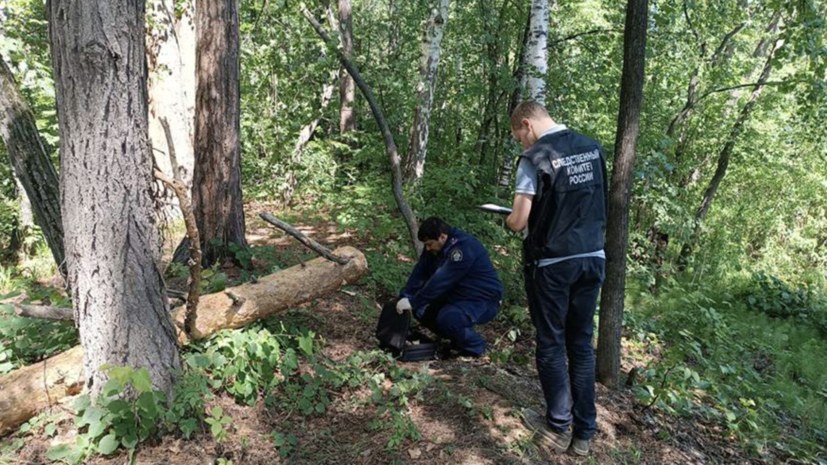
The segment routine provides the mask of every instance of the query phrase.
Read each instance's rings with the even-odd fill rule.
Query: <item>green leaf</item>
[[[136,390],[140,393],[146,393],[151,391],[152,385],[149,373],[146,368],[141,368],[138,370],[133,372],[131,376],[132,383]]]
[[[65,444],[60,444],[51,448],[47,451],[46,456],[49,460],[54,461],[62,460],[70,454],[72,450],[69,445]]]
[[[130,379],[133,372],[132,368],[126,367],[114,367],[109,370],[110,379],[114,379],[120,382],[121,386],[125,386]]]
[[[112,453],[118,448],[119,442],[116,437],[115,433],[111,433],[103,437],[99,443],[97,449],[98,452],[103,455],[108,455]]]
[[[116,396],[122,393],[124,385],[123,383],[116,379],[109,379],[104,385],[101,391],[102,396],[111,397]]]
[[[284,434],[283,433],[274,431],[272,434],[274,443],[274,445],[278,448],[282,447],[286,442],[286,439]]]
[[[300,348],[307,356],[312,356],[313,352],[313,338],[315,335],[313,331],[309,331],[307,335],[298,337],[298,340]]]
[[[121,439],[121,444],[127,449],[133,449],[137,446],[138,442],[138,437],[134,433],[130,433],[130,434],[126,436]]]
[[[90,396],[87,394],[83,394],[75,400],[73,405],[75,410],[79,413],[87,409],[91,404]]]

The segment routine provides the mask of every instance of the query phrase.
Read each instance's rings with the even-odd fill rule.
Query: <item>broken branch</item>
[[[261,213],[260,218],[286,232],[295,238],[304,245],[318,254],[329,260],[342,265],[346,264],[351,260],[334,255],[331,250],[306,236],[288,223],[282,221],[267,213]]]

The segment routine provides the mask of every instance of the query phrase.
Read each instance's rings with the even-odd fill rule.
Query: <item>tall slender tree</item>
[[[159,260],[160,247],[151,191],[153,176],[152,158],[148,142],[147,69],[145,46],[145,2],[137,0],[52,0],[48,5],[49,33],[60,129],[61,177],[61,196],[68,276],[81,343],[84,349],[84,370],[91,393],[96,397],[109,375],[101,367],[106,364],[148,368],[154,387],[171,393],[175,379],[173,374],[180,366],[175,330],[171,322]]]
[[[341,67],[339,71],[340,107],[340,119],[339,126],[341,134],[352,131],[356,128],[355,99],[355,87],[353,79],[344,67]],[[338,25],[341,38],[342,50],[345,55],[349,57],[353,54],[352,24],[352,4],[351,0],[338,0]]]
[[[526,52],[524,57],[526,61],[525,72],[522,77],[525,81],[524,87],[528,93],[527,99],[546,105],[547,89],[546,76],[548,69],[548,38],[549,16],[549,0],[531,0],[530,21]]]
[[[766,59],[760,76],[749,98],[740,112],[738,117],[732,127],[717,160],[716,170],[705,191],[701,202],[695,214],[694,230],[692,235],[682,248],[679,259],[679,268],[684,269],[702,232],[702,225],[710,209],[718,189],[726,174],[735,145],[752,113],[755,106],[771,73],[776,51],[782,47],[785,42],[778,38]]]
[[[442,40],[449,13],[450,0],[437,0],[432,7],[431,14],[422,41],[422,56],[420,64],[420,76],[416,89],[416,105],[413,122],[410,131],[406,170],[406,179],[410,181],[423,177],[430,126],[430,116],[436,84],[438,67],[442,48]]]
[[[546,105],[547,93],[546,77],[548,69],[548,47],[549,1],[545,0],[532,0],[529,12],[528,24],[520,54],[521,60],[516,72],[519,79],[518,92],[512,96],[508,109],[513,110],[522,99],[521,95],[527,92],[527,99]],[[500,173],[499,183],[501,190],[505,191],[510,188],[514,161],[514,157],[505,155]]]
[[[598,351],[597,356],[597,380],[612,387],[617,383],[620,367],[621,334],[624,308],[626,257],[628,238],[628,220],[629,204],[633,182],[632,176],[639,132],[640,114],[643,93],[648,7],[648,0],[628,0],[625,23],[623,68],[621,80],[620,101],[612,174],[607,206],[608,214],[606,237],[606,277],[601,297]]]
[[[4,60],[0,56],[0,132],[15,175],[22,186],[31,204],[35,221],[41,229],[61,274],[65,276],[63,230],[60,206],[60,196],[58,175],[51,161],[47,145],[38,131],[32,111],[20,93],[11,71]]]
[[[205,267],[234,257],[229,244],[247,249],[246,230],[242,199],[241,183],[239,49],[239,21],[237,0],[197,0],[196,5],[196,28],[197,40],[196,67],[197,81],[195,119],[193,201]]]

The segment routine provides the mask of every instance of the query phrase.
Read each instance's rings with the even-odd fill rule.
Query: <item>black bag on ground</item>
[[[380,348],[390,351],[398,360],[408,362],[438,359],[443,358],[440,341],[432,339],[419,331],[411,329],[412,312],[406,311],[400,315],[396,309],[396,300],[384,305],[379,320],[376,331],[376,336],[379,341]]]

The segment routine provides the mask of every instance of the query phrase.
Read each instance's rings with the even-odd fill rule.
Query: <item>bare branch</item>
[[[334,255],[331,250],[327,248],[315,241],[309,238],[288,223],[282,221],[267,213],[261,213],[259,216],[267,222],[286,232],[298,240],[307,247],[325,258],[341,265],[347,264],[350,260],[349,258],[344,258]]]
[[[333,48],[341,64],[351,76],[367,101],[385,142],[386,150],[390,160],[392,177],[392,189],[396,202],[405,221],[411,238],[411,242],[417,254],[421,254],[423,247],[417,236],[418,230],[417,222],[412,210],[405,199],[402,184],[401,160],[392,133],[381,109],[372,92],[357,69],[337,46],[336,42],[330,37],[319,23],[307,9],[303,6],[302,13],[323,41]]]
[[[200,238],[195,218],[185,184],[181,180],[180,173],[176,173],[176,179],[171,179],[159,170],[154,170],[155,177],[172,188],[178,198],[180,207],[182,211],[189,241],[190,256],[188,263],[190,270],[190,278],[188,284],[188,289],[184,329],[187,335],[191,338],[196,322],[196,311],[200,296],[201,276],[201,261]],[[165,131],[167,135],[172,160],[174,151],[169,131]],[[169,127],[162,121],[165,127]]]
[[[557,44],[568,41],[573,40],[580,37],[588,35],[610,33],[622,33],[624,29],[618,28],[610,28],[606,29],[600,28],[602,29],[595,29],[578,33],[571,35],[555,40],[548,45],[550,46],[557,45]]]

